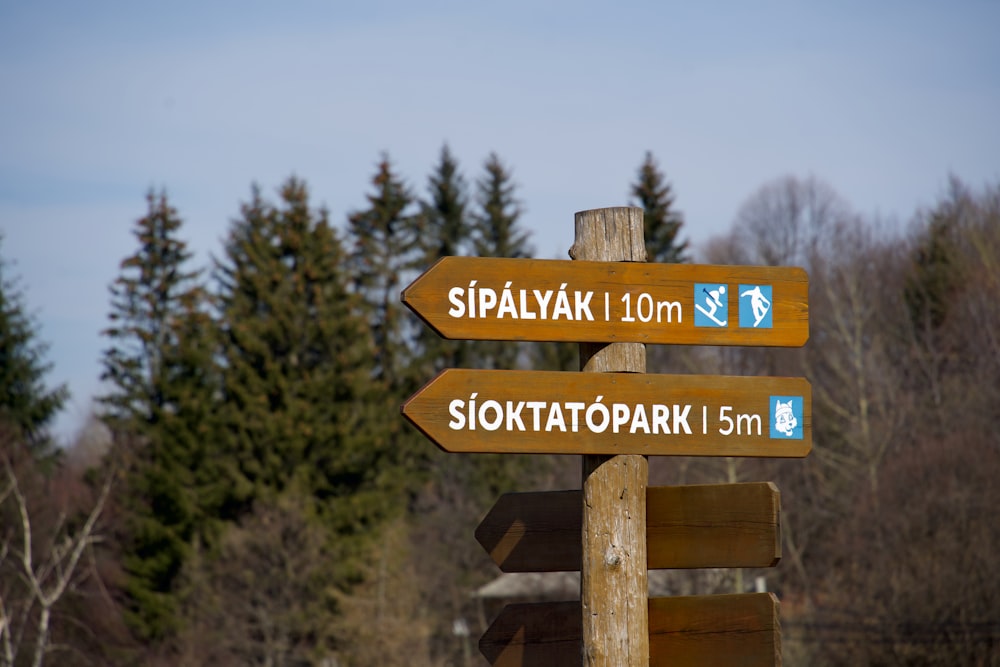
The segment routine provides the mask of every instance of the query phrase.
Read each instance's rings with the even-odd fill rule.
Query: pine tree
[[[673,208],[674,200],[670,185],[666,180],[651,152],[647,151],[645,158],[638,171],[637,182],[631,187],[631,194],[634,199],[632,204],[644,209],[644,234],[649,262],[680,263],[690,261],[686,254],[688,241],[680,242],[678,238],[679,231],[683,224],[683,216]]]
[[[327,211],[310,209],[307,186],[293,177],[282,186],[280,207],[263,201],[257,188],[228,233],[223,260],[215,263],[223,340],[225,455],[235,463],[238,482],[231,487],[226,506],[229,519],[248,514],[256,500],[272,500],[289,489],[316,497],[322,517],[332,528],[346,535],[375,524],[391,502],[391,494],[382,493],[392,474],[392,453],[381,430],[386,417],[374,411],[372,375],[373,352],[356,296],[349,291],[343,246],[329,223]]]
[[[372,182],[374,192],[366,196],[370,207],[350,213],[348,220],[353,246],[350,261],[355,292],[362,295],[375,347],[375,375],[389,393],[405,394],[414,389],[417,380],[410,365],[410,328],[416,325],[415,319],[404,313],[399,298],[400,289],[415,273],[423,258],[420,251],[423,217],[410,211],[415,201],[409,189],[394,171],[388,156],[383,154]]]
[[[16,280],[4,275],[7,265],[0,256],[0,416],[5,428],[13,427],[35,457],[46,458],[55,453],[48,428],[69,395],[65,385],[47,388],[43,378],[52,366],[44,361],[48,346],[38,341],[38,332],[35,324],[25,309],[22,293]]]
[[[179,236],[183,222],[164,194],[147,194],[148,213],[136,222],[133,233],[138,243],[138,250],[121,262],[121,273],[111,286],[111,325],[103,333],[112,343],[104,353],[102,378],[112,385],[111,391],[101,398],[104,419],[115,435],[114,456],[125,461],[123,563],[127,578],[128,618],[135,633],[146,639],[163,639],[178,629],[175,581],[193,542],[207,534],[209,509],[202,498],[204,489],[220,483],[216,458],[211,455],[212,403],[218,376],[213,361],[214,339],[200,270],[187,269],[193,256]]]

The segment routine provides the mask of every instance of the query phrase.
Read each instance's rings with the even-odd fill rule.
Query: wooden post
[[[646,491],[648,483],[648,460],[641,455],[597,456],[583,456],[583,495],[581,593],[583,629],[583,664],[587,667],[648,667],[649,657],[647,548],[646,543]],[[575,242],[569,253],[573,260],[646,262],[642,208],[618,207],[578,212],[575,216]],[[586,344],[580,344],[580,363],[582,372],[623,372],[644,373],[646,368],[645,346],[641,343]]]

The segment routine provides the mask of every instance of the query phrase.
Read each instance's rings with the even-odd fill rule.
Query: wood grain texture
[[[443,450],[454,452],[677,455],[708,456],[801,457],[809,453],[812,441],[811,387],[803,378],[599,373],[449,369],[441,373],[402,405],[402,414]],[[801,439],[772,434],[773,397],[800,396],[802,404]],[[598,404],[612,416],[616,404],[628,408],[627,422],[615,426],[613,415],[605,426],[603,414],[595,410],[589,423],[586,411]],[[656,410],[662,419],[654,420]],[[666,424],[661,417],[667,411]]]
[[[718,567],[770,567],[776,565],[781,556],[779,520],[780,495],[773,483],[755,483],[653,487],[647,488],[646,513],[647,569]],[[476,538],[503,572],[534,572],[579,571],[581,566],[582,492],[578,490],[503,494],[476,529]]]
[[[703,667],[707,666],[764,667],[781,667],[781,647],[777,599],[770,593],[658,598],[648,600],[649,638],[649,666],[654,667]],[[563,602],[507,605],[480,640],[479,649],[491,664],[498,667],[575,667],[581,664],[582,634],[580,602]]]
[[[457,339],[603,342],[798,347],[808,340],[808,276],[802,268],[679,264],[458,257],[444,257],[402,292],[402,301],[443,337]],[[739,326],[740,285],[771,285],[771,327]],[[703,283],[728,285],[727,311],[718,313],[729,323],[723,328],[695,326],[695,297],[701,306],[706,294],[697,292],[694,285]],[[571,318],[564,313],[555,318],[555,302],[560,290],[573,307]],[[478,298],[484,288],[497,294],[496,304],[483,313]],[[507,287],[514,307],[500,311],[500,296]],[[533,292],[552,293],[546,308],[542,308]],[[576,317],[577,292],[587,306]],[[474,318],[468,301],[471,293],[476,311]],[[451,290],[461,288],[461,295],[450,295]],[[462,307],[455,309],[454,297]]]
[[[582,461],[582,532],[581,588],[583,663],[586,667],[646,667],[649,663],[648,610],[648,578],[646,550],[646,489],[648,485],[648,460],[642,455],[585,456]],[[575,259],[617,262],[646,262],[641,208],[612,208],[578,212],[575,217],[575,243],[569,254]],[[580,349],[582,374],[645,373],[645,349],[641,343],[617,343],[603,347],[583,343]]]

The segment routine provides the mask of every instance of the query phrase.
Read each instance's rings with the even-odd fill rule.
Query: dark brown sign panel
[[[780,499],[778,490],[771,482],[755,483],[653,487],[647,488],[647,565],[648,569],[719,567],[772,567],[781,557],[779,522]],[[547,492],[509,493],[501,496],[476,530],[476,538],[503,572],[579,571],[581,567],[582,494],[580,490]]]
[[[402,414],[442,449],[450,452],[584,454],[616,455],[621,454],[714,456],[806,457],[812,444],[811,386],[802,378],[469,370],[451,369],[443,371],[403,404]]]
[[[795,267],[763,267],[462,257],[444,257],[403,291],[401,300],[439,334],[449,339],[602,342],[799,347],[808,339],[808,277],[803,269]]]
[[[649,600],[650,667],[701,667],[705,665],[739,665],[743,667],[773,667],[780,664],[780,630],[777,599],[770,593],[658,598]],[[580,667],[582,647],[582,619],[580,602],[565,602],[507,605],[480,640],[480,651],[494,667]]]

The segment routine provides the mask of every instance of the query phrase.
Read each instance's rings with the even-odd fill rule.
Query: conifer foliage
[[[414,274],[422,259],[420,249],[423,216],[414,212],[415,198],[401,177],[396,174],[388,156],[383,154],[371,182],[374,191],[367,195],[368,207],[351,213],[348,218],[350,234],[353,244],[350,259],[354,289],[362,297],[375,348],[375,376],[390,391],[399,390],[406,391],[414,387],[415,379],[410,372],[407,345],[412,320],[403,314],[399,298],[399,290]]]
[[[290,489],[313,495],[322,501],[320,510],[342,527],[362,524],[378,511],[379,503],[366,505],[351,498],[373,488],[384,452],[365,421],[371,396],[372,351],[356,297],[349,292],[344,251],[325,210],[311,209],[306,183],[292,177],[280,188],[280,205],[268,203],[255,188],[251,201],[242,207],[242,217],[234,221],[225,244],[225,255],[216,266],[222,335],[224,440],[223,451],[234,466],[235,483],[226,506],[233,517],[247,512],[255,500],[272,498]]]
[[[520,228],[519,220],[523,212],[521,204],[514,194],[516,187],[511,173],[495,153],[491,153],[484,164],[484,173],[476,183],[477,192],[476,201],[478,210],[474,215],[474,229],[473,234],[475,255],[487,257],[523,258],[532,256],[533,251],[528,243],[529,234]]]
[[[446,144],[441,150],[439,160],[428,179],[428,198],[420,203],[424,225],[420,237],[421,259],[417,268],[421,273],[442,257],[468,254],[471,250],[471,227],[468,186],[459,169],[458,163]],[[424,377],[428,378],[443,368],[466,366],[470,361],[470,347],[467,341],[443,339],[427,326],[418,325],[415,334],[415,353],[420,356],[420,366]]]
[[[44,377],[50,366],[43,360],[48,346],[38,341],[37,329],[25,307],[22,294],[15,280],[6,275],[7,264],[0,257],[0,418],[8,428],[14,427],[35,455],[41,457],[51,453],[53,448],[47,428],[69,395],[64,385],[49,389],[44,382]]]
[[[134,631],[143,638],[167,637],[178,625],[174,585],[194,537],[205,534],[206,516],[213,512],[204,503],[203,490],[218,482],[207,436],[213,426],[212,401],[217,374],[213,361],[214,339],[201,272],[187,268],[193,256],[180,236],[182,221],[164,193],[147,195],[148,213],[136,222],[133,232],[139,248],[121,263],[119,276],[111,286],[110,326],[103,332],[111,343],[104,353],[102,378],[111,384],[111,391],[101,399],[104,419],[115,436],[114,454],[126,464],[127,479],[123,489],[124,537],[122,562],[127,576],[128,616]]]
[[[644,234],[649,262],[679,263],[689,261],[686,252],[689,243],[680,241],[678,235],[683,223],[682,215],[674,209],[674,197],[671,186],[666,180],[651,152],[647,152],[643,162],[638,171],[637,178],[631,189],[632,203],[644,209]]]

